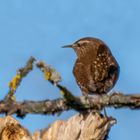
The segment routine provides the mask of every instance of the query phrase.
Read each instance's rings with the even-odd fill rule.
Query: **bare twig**
[[[61,95],[68,101],[69,101],[69,103],[74,101],[75,99],[75,98],[71,92],[64,86],[60,85],[62,84],[58,84],[61,80],[61,78],[57,71],[53,68],[48,65],[44,62],[42,61],[38,61],[36,64],[36,65],[44,74],[44,79],[49,81],[52,85],[56,86],[60,91]]]
[[[55,85],[59,84],[57,83],[61,81],[61,77],[60,76],[56,70],[50,66],[46,64],[44,64],[46,63],[42,61],[38,61],[36,64],[36,65],[44,74],[44,79],[49,81],[51,84]]]

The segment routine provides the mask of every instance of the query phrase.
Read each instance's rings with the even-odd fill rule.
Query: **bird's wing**
[[[92,62],[90,74],[91,76],[90,81],[88,86],[91,92],[92,91],[105,93],[107,92],[114,86],[118,78],[119,74],[119,67],[115,59],[112,55],[109,49],[105,48],[107,47],[103,45],[101,45],[98,50],[96,57],[96,59]]]
[[[102,76],[100,76],[99,81],[102,83],[104,83],[104,88],[105,86],[104,91],[106,92],[110,90],[115,84],[119,76],[119,72],[120,70],[119,66],[117,62],[111,53],[112,52],[108,49],[110,48],[106,49],[108,48],[103,45],[100,46],[100,57],[101,56],[102,56],[101,59],[103,60],[104,64],[101,69],[102,69]],[[101,54],[103,54],[104,51],[105,53],[106,54],[102,55]]]

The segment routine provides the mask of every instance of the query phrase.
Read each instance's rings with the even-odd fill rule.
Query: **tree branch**
[[[53,100],[37,101],[30,101],[18,102],[14,102],[9,104],[3,101],[0,102],[0,113],[14,114],[14,113],[18,115],[16,116],[22,117],[27,114],[56,114],[61,112],[64,111],[72,109],[79,111],[79,112],[88,110],[90,109],[99,111],[103,109],[103,107],[125,108],[135,109],[139,109],[140,107],[140,96],[139,94],[133,95],[135,94],[126,95],[115,93],[108,95],[97,96],[93,96],[86,98],[82,96],[83,97],[75,97],[75,101],[71,102],[67,101],[65,98],[61,98]]]

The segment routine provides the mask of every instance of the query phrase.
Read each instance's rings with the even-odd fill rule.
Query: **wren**
[[[83,38],[77,41],[71,45],[67,45],[63,47],[68,47],[73,48],[76,53],[77,57],[73,70],[73,73],[75,77],[77,83],[81,90],[83,95],[87,96],[89,94],[105,94],[109,92],[114,86],[119,76],[120,67],[119,66],[116,60],[112,54],[110,49],[109,48],[104,42],[99,39],[90,37],[85,37],[87,38]]]

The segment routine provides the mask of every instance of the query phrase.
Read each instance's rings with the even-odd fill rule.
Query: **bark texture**
[[[0,118],[0,140],[32,140],[32,138],[27,130],[18,123],[15,119],[10,116],[6,116],[8,117]]]
[[[47,129],[42,132],[41,137],[42,140],[79,140],[104,140],[107,135],[110,128],[116,121],[112,118],[104,117],[100,115],[97,113],[88,113],[90,114],[81,115],[83,114],[78,114],[72,117],[66,121],[60,121],[60,120],[55,122]]]
[[[116,124],[116,120],[111,117],[104,117],[101,115],[100,114],[91,112],[92,113],[82,114],[77,114],[66,121],[60,120],[58,120],[53,123],[47,128],[43,130],[37,131],[31,136],[27,129],[26,129],[18,123],[15,119],[10,116],[4,117],[5,118],[0,118],[0,139],[3,140],[105,140],[108,133],[111,127],[115,122]]]

